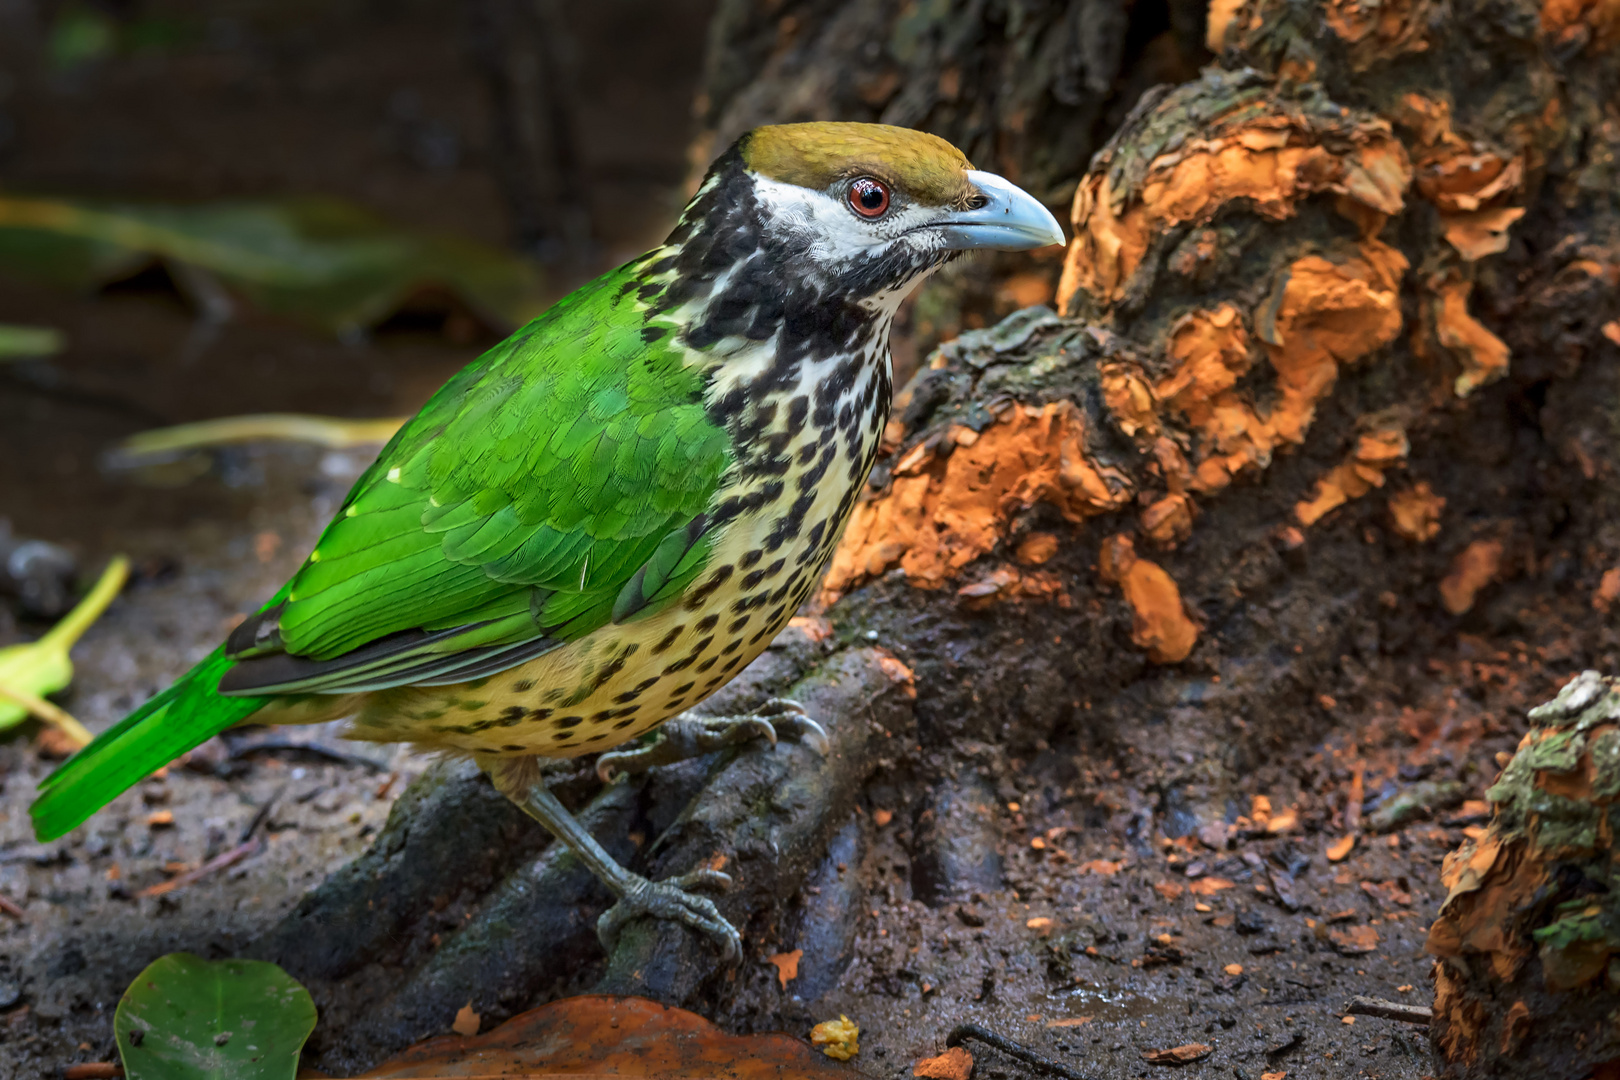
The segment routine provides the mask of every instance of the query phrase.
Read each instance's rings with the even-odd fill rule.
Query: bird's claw
[[[638,918],[649,917],[679,922],[707,936],[718,945],[725,963],[738,963],[742,954],[740,934],[719,912],[712,900],[687,891],[696,888],[710,888],[723,891],[731,886],[732,878],[723,872],[704,868],[664,881],[654,882],[638,877],[635,884],[598,919],[597,928],[599,940],[611,957],[623,927]]]
[[[600,755],[596,766],[599,778],[607,784],[619,776],[641,772],[658,765],[671,764],[725,747],[763,738],[774,747],[781,736],[804,742],[824,758],[830,751],[830,741],[824,728],[809,716],[801,704],[787,698],[771,698],[749,715],[729,717],[704,717],[680,716],[668,721],[660,728],[656,742],[632,749],[611,751]]]

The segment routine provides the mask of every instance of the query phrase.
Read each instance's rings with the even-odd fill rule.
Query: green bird
[[[30,812],[40,840],[61,836],[155,769],[237,723],[306,724],[348,717],[350,737],[472,755],[499,789],[572,849],[619,898],[597,925],[608,950],[624,922],[645,915],[679,920],[713,937],[729,957],[740,956],[740,938],[709,900],[689,890],[730,884],[717,870],[654,883],[617,865],[545,787],[539,761],[605,751],[635,739],[716,692],[765,648],[816,585],[875,460],[891,405],[890,327],[901,300],[929,273],[968,249],[1022,250],[1063,243],[1061,227],[1042,204],[1004,179],[973,169],[961,151],[936,136],[878,124],[811,123],[761,127],[743,136],[715,162],[665,244],[576,291],[452,377],[396,435],[360,478],[296,575],[206,659],[48,776]],[[740,739],[791,734],[825,746],[822,730],[791,702],[775,702],[752,718],[672,720],[652,748],[604,754],[600,765],[634,768]]]

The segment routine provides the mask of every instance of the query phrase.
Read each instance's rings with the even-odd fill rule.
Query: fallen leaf
[[[1326,850],[1326,855],[1329,861],[1336,863],[1344,860],[1355,846],[1356,837],[1353,833],[1330,843]]]
[[[1298,815],[1296,809],[1288,808],[1271,816],[1265,826],[1267,832],[1274,835],[1286,833],[1294,830],[1298,825]]]
[[[1243,974],[1244,969],[1242,965],[1237,963],[1232,963],[1224,966],[1223,970],[1226,975],[1235,976]]]
[[[481,1015],[473,1009],[470,1001],[457,1012],[451,1027],[452,1031],[461,1036],[473,1036],[478,1033],[481,1023]]]
[[[1207,896],[1212,895],[1219,891],[1235,887],[1235,883],[1229,879],[1213,876],[1207,876],[1195,880],[1187,886],[1188,891],[1194,895]]]
[[[1096,874],[1104,876],[1111,876],[1119,872],[1124,862],[1095,859],[1081,864],[1077,869],[1082,874]]]
[[[698,1015],[639,998],[593,995],[563,999],[521,1014],[483,1034],[471,1037],[443,1036],[426,1041],[366,1073],[356,1080],[471,1080],[501,1076],[539,1080],[556,1077],[605,1076],[690,1080],[824,1080],[848,1076],[848,1072],[827,1062],[798,1039],[784,1034],[732,1036]]]
[[[174,813],[168,809],[150,813],[146,819],[146,824],[152,828],[161,828],[174,826]]]
[[[1174,901],[1182,895],[1186,887],[1179,883],[1168,881],[1161,881],[1153,885],[1154,890],[1167,900]]]
[[[1167,1049],[1146,1051],[1140,1056],[1149,1063],[1156,1065],[1183,1065],[1199,1061],[1213,1053],[1213,1048],[1205,1044],[1191,1043]]]
[[[1288,1072],[1284,1071],[1265,1072],[1261,1074],[1261,1080],[1285,1080]]]
[[[0,266],[15,275],[80,290],[126,278],[155,262],[181,268],[173,277],[182,282],[208,276],[215,292],[238,294],[261,308],[343,335],[380,324],[417,297],[448,291],[493,328],[519,325],[540,311],[540,277],[531,265],[503,251],[459,239],[428,236],[398,228],[349,203],[313,199],[218,203],[196,206],[136,204],[9,196],[0,198]]]
[[[872,815],[874,823],[879,828],[886,827],[893,819],[893,812],[887,809],[883,809],[879,808],[874,810]]]
[[[66,339],[61,331],[49,328],[0,324],[0,361],[24,358],[33,358],[49,356],[61,352],[66,346]]]
[[[226,1076],[243,1080],[290,1080],[295,1075],[300,1050],[316,1023],[316,1008],[306,989],[273,963],[232,959],[214,962],[186,953],[173,953],[156,960],[138,975],[121,997],[114,1018],[114,1034],[128,1080],[206,1080]]]
[[[1361,925],[1329,930],[1328,937],[1335,949],[1343,955],[1358,955],[1376,951],[1379,941],[1378,931],[1372,926]]]
[[[944,1053],[935,1057],[921,1059],[915,1063],[912,1072],[913,1077],[929,1078],[929,1080],[967,1080],[972,1073],[974,1061],[970,1052],[961,1046],[949,1047]]]
[[[1053,919],[1046,917],[1034,917],[1026,920],[1026,928],[1033,930],[1043,935],[1048,934],[1052,931],[1054,924]]]
[[[777,967],[780,985],[784,990],[790,981],[797,977],[798,966],[803,954],[803,949],[797,949],[790,952],[786,952],[774,955],[767,959]]]
[[[1090,1023],[1094,1019],[1090,1016],[1080,1016],[1076,1017],[1050,1020],[1044,1025],[1048,1028],[1066,1028],[1080,1026]]]
[[[821,1050],[824,1055],[835,1060],[848,1061],[859,1053],[859,1027],[842,1013],[837,1021],[824,1021],[813,1028],[810,1036],[812,1044]]]
[[[1602,330],[1603,335],[1616,345],[1620,345],[1620,320],[1611,320],[1603,325]]]

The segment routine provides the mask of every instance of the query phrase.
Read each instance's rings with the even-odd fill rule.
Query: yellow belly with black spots
[[[569,757],[605,750],[632,739],[709,696],[732,679],[770,644],[814,588],[848,516],[847,461],[835,481],[819,493],[799,535],[767,553],[766,539],[776,518],[769,508],[734,523],[720,539],[705,570],[680,602],[646,618],[603,628],[513,669],[474,682],[433,687],[399,687],[363,695],[353,713],[352,738],[373,741],[409,741],[424,748],[500,754]]]

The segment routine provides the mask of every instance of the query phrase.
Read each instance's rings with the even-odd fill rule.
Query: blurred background
[[[141,530],[248,513],[264,475],[230,447],[205,454],[120,455],[120,440],[165,425],[267,412],[377,419],[410,413],[454,370],[563,293],[659,241],[710,158],[756,123],[823,118],[878,120],[932,129],[1038,193],[1063,215],[1085,161],[1149,85],[1188,78],[1203,60],[1203,5],[1181,1],[971,4],[816,0],[625,0],[585,6],[545,0],[255,2],[236,0],[0,0],[0,328],[0,511],[13,537],[41,538],[83,555],[137,545]],[[895,349],[900,383],[937,341],[1053,295],[1059,252],[1042,262],[977,260],[937,283],[904,314]]]

